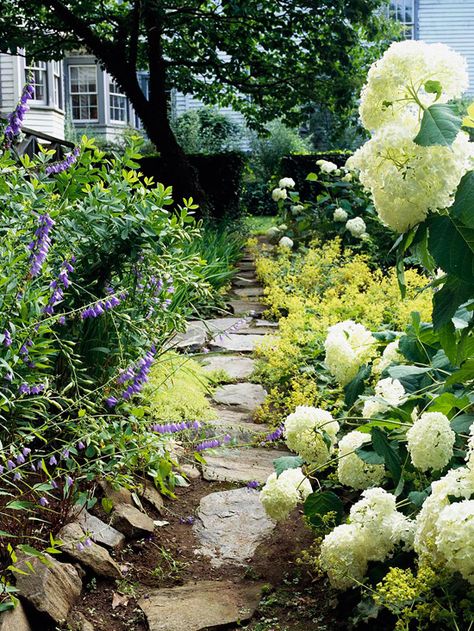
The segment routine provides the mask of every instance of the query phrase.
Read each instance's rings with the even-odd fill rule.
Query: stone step
[[[252,279],[256,278],[256,274],[254,268],[250,269],[239,269],[235,277],[234,278]]]
[[[233,279],[232,285],[233,287],[242,288],[257,285],[257,280],[255,276],[250,277],[246,278],[241,278],[237,277]]]
[[[236,268],[239,272],[239,273],[243,271],[255,271],[255,264],[252,260],[252,262],[239,262],[236,267]]]
[[[272,328],[276,329],[280,327],[278,322],[273,322],[268,320],[262,319],[256,319],[253,323],[255,327],[265,327]]]
[[[224,355],[208,355],[202,358],[203,369],[205,372],[220,371],[225,372],[229,380],[237,380],[246,379],[253,373],[255,366],[255,361],[251,358],[238,355]]]
[[[205,480],[240,483],[246,483],[250,481],[257,481],[263,485],[270,474],[274,473],[273,461],[279,457],[292,455],[289,451],[261,448],[252,448],[230,449],[218,449],[213,455],[206,455],[206,463],[203,467],[203,476]]]
[[[255,285],[257,286],[251,286],[233,289],[233,293],[242,298],[252,298],[259,297],[264,295],[264,291],[263,287]]]
[[[235,316],[254,315],[258,315],[264,313],[267,307],[259,302],[254,302],[243,300],[231,300],[227,302],[230,309],[231,309]]]
[[[206,435],[210,437],[219,437],[227,435],[241,444],[246,444],[254,442],[260,436],[269,432],[268,426],[247,421],[243,421],[231,420],[223,418],[219,418],[209,421],[206,425],[207,430]]]
[[[265,537],[271,534],[276,524],[267,517],[259,497],[259,492],[253,489],[242,488],[213,493],[202,498],[197,513],[197,519],[193,527],[193,531],[202,546],[194,552],[209,558],[212,566],[217,567],[224,565],[245,565],[252,557],[257,547]]]
[[[259,603],[262,591],[262,584],[246,582],[241,584],[228,581],[199,581],[172,588],[148,589],[146,595],[138,603],[146,618],[149,631],[200,631],[206,629],[220,628],[226,625],[237,624],[240,628],[240,623],[251,618]]]
[[[210,340],[209,345],[211,349],[235,352],[253,352],[258,344],[268,337],[262,334],[253,334],[249,332],[240,334],[240,333],[221,334]]]
[[[251,413],[255,411],[263,402],[267,395],[266,390],[259,384],[255,384],[246,382],[225,385],[218,387],[213,396],[213,401],[219,404],[232,407],[234,409]]]

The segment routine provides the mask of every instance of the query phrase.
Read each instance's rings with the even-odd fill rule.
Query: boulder
[[[32,626],[30,625],[21,602],[18,602],[14,609],[11,609],[0,613],[0,631],[33,631]]]
[[[88,546],[83,544],[83,549],[78,549],[77,545],[79,542],[83,543],[86,535],[80,525],[75,521],[64,526],[59,533],[59,537],[64,543],[62,549],[71,557],[94,572],[96,575],[120,579],[123,577],[119,566],[112,558],[107,550],[93,542]]]
[[[128,538],[139,538],[153,533],[154,527],[153,520],[144,513],[140,511],[136,508],[127,504],[118,504],[115,508],[112,514],[112,525],[121,532]]]
[[[151,590],[147,595],[139,600],[139,606],[143,611],[147,620],[149,631],[198,631],[219,628],[225,625],[239,624],[251,618],[260,601],[262,585],[254,583],[233,583],[229,581],[201,581],[177,587]]]
[[[84,531],[88,533],[91,539],[97,543],[112,549],[119,550],[125,545],[125,536],[114,528],[108,524],[107,524],[81,507],[75,514],[75,518]]]
[[[114,506],[118,504],[124,503],[133,505],[133,499],[132,494],[130,490],[123,487],[115,487],[108,481],[100,481],[100,485],[103,491],[105,496],[113,502]]]
[[[69,612],[80,595],[82,587],[82,582],[75,568],[71,564],[61,563],[46,553],[45,556],[49,565],[44,564],[37,558],[26,558],[24,554],[20,558],[28,560],[33,565],[34,573],[21,560],[18,566],[26,574],[16,574],[16,586],[20,595],[39,611],[48,615],[58,624],[66,620]]]
[[[161,514],[164,509],[164,502],[162,497],[152,482],[147,479],[144,484],[140,484],[138,489],[138,493],[140,497],[146,500]]]

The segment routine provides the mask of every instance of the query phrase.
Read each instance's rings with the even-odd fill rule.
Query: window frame
[[[68,83],[72,120],[81,123],[95,123],[99,122],[99,81],[96,64],[76,63],[68,65]],[[94,69],[95,75],[95,91],[73,91],[72,80],[73,69],[76,69],[81,68]],[[95,118],[76,118],[74,114],[73,96],[96,96],[96,101],[95,106],[97,114]],[[91,106],[90,104],[86,106],[90,111]],[[79,105],[79,110],[81,110],[81,105]]]
[[[34,93],[31,99],[31,103],[35,105],[42,105],[47,106],[49,103],[49,86],[48,84],[49,80],[48,63],[43,61],[38,61],[31,59],[25,59],[24,73],[25,75],[25,82],[28,82],[32,74],[34,79],[32,84],[34,91]],[[43,86],[44,93],[44,97],[39,99],[35,97],[37,91],[36,86]],[[40,83],[36,81],[38,72],[42,78],[42,82]]]
[[[109,78],[108,86],[109,106],[108,108],[110,121],[114,123],[126,124],[129,122],[128,103],[127,95],[120,91],[119,87],[112,78]],[[115,118],[113,111],[118,111],[123,112],[124,118]],[[123,104],[123,108],[119,106],[113,104],[113,99],[117,99],[121,100]]]

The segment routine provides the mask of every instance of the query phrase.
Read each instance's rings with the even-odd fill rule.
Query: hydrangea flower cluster
[[[451,427],[449,419],[443,414],[439,412],[426,412],[417,419],[413,425],[407,432],[407,447],[409,452],[414,466],[422,471],[426,471],[430,469],[436,471],[442,470],[449,462],[453,455],[453,448],[455,440],[455,434]]]
[[[279,189],[286,189],[288,188],[293,189],[295,186],[295,182],[293,178],[287,177],[283,177],[285,178],[280,179],[278,185]]]
[[[277,478],[276,472],[270,475],[260,493],[260,498],[265,510],[269,517],[275,521],[280,521],[285,519],[289,514],[300,502],[305,500],[312,492],[312,488],[310,483],[300,468],[284,470]]]
[[[75,147],[73,151],[63,160],[59,162],[49,165],[45,169],[46,175],[57,174],[62,172],[66,170],[76,162],[80,154],[80,147]]]
[[[7,146],[11,146],[16,136],[20,133],[24,118],[29,109],[28,101],[34,96],[34,87],[29,83],[24,86],[24,87],[18,104],[14,111],[8,115],[7,119],[8,123],[4,131],[5,139]]]
[[[375,387],[375,396],[367,398],[364,403],[362,415],[367,418],[371,418],[386,411],[391,407],[396,407],[404,403],[406,399],[406,393],[404,387],[398,379],[386,378],[379,381]]]
[[[333,220],[336,222],[346,222],[348,218],[348,214],[343,208],[339,207],[337,207],[334,212],[333,215]]]
[[[380,374],[394,363],[400,363],[403,358],[399,351],[399,340],[397,339],[386,346],[382,354],[381,358],[374,362],[373,367],[373,372],[379,374]]]
[[[349,219],[346,223],[345,228],[350,232],[353,237],[360,238],[366,234],[366,225],[364,221],[361,217],[354,217],[356,218]]]
[[[343,386],[350,382],[356,376],[361,365],[367,361],[373,356],[376,340],[368,330],[362,325],[351,320],[346,320],[328,328],[328,334],[325,343],[325,349],[326,353],[325,362],[329,371],[335,378],[338,383]]]
[[[325,174],[332,174],[337,175],[341,172],[340,171],[339,167],[334,163],[330,161],[322,160],[317,160],[316,165],[320,167],[321,172]]]
[[[286,236],[284,236],[279,240],[278,245],[281,247],[291,249],[293,248],[294,243],[292,239]]]
[[[288,197],[286,189],[277,187],[278,188],[273,189],[272,194],[272,199],[276,202],[286,199]]]
[[[383,464],[369,464],[363,461],[354,450],[371,441],[370,435],[356,430],[347,434],[339,441],[338,462],[337,474],[340,483],[354,489],[361,490],[380,485],[384,479],[385,473],[385,469]]]
[[[347,161],[347,167],[358,171],[361,183],[372,195],[377,213],[383,222],[395,231],[403,232],[425,219],[429,211],[433,212],[449,207],[462,176],[471,169],[474,151],[466,133],[460,132],[452,146],[435,145],[427,147],[417,145],[414,140],[420,126],[422,107],[427,107],[436,101],[442,103],[461,96],[468,84],[466,61],[463,57],[444,45],[409,40],[392,44],[380,60],[373,64],[368,74],[368,80],[361,94],[360,114],[363,124],[374,136]]]
[[[363,580],[369,561],[383,561],[392,551],[396,545],[402,545],[407,549],[411,549],[414,535],[415,522],[407,518],[396,510],[396,498],[379,487],[364,491],[360,500],[350,509],[350,523],[337,526],[323,541],[321,548],[321,567],[327,573],[331,583],[335,588],[344,589],[355,586],[355,582]]]
[[[287,417],[284,424],[284,430],[287,446],[297,453],[308,463],[318,466],[324,465],[329,459],[334,450],[337,440],[336,436],[339,429],[339,423],[335,421],[330,413],[322,409],[309,406],[297,406],[294,412]]]
[[[35,232],[35,239],[29,243],[28,247],[31,252],[30,261],[30,273],[33,277],[38,276],[45,261],[51,244],[51,240],[49,234],[55,222],[51,219],[50,215],[46,213],[38,217],[38,227]]]

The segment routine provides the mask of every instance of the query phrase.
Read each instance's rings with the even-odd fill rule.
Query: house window
[[[62,62],[55,61],[52,62],[53,78],[53,97],[54,105],[60,109],[64,108],[63,107],[62,80],[62,75],[61,66]]]
[[[127,100],[126,96],[122,93],[118,85],[111,81],[109,84],[110,112],[110,117],[112,121],[127,122]]]
[[[72,116],[74,120],[93,122],[98,120],[97,70],[95,65],[71,65],[69,68],[69,83],[71,99],[71,106]]]
[[[414,39],[415,1],[413,0],[398,0],[396,1],[392,1],[388,3],[387,12],[388,17],[396,20],[402,24],[404,33],[406,39]]]
[[[25,78],[26,82],[32,81],[31,82],[34,92],[32,98],[33,101],[38,104],[47,104],[48,99],[47,84],[47,66],[46,62],[38,62],[27,58],[25,69]]]

